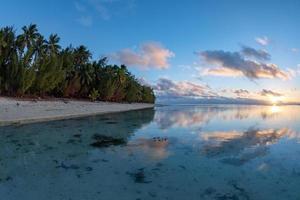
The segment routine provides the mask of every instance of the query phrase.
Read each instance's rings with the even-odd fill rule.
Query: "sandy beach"
[[[154,104],[136,103],[120,103],[98,102],[81,101],[77,100],[43,100],[39,101],[33,100],[21,100],[12,98],[8,98],[0,97],[0,126],[7,125],[16,124],[20,124],[38,122],[55,120],[72,118],[88,116],[108,113],[119,112],[142,109],[154,107]]]

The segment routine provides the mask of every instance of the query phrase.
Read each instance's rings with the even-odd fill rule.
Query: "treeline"
[[[84,46],[62,48],[59,44],[60,38],[55,34],[51,34],[47,40],[38,32],[36,25],[32,24],[22,28],[22,33],[17,35],[13,27],[5,27],[0,29],[0,95],[15,96],[32,96],[41,97],[45,96],[62,97],[87,98],[94,100],[99,100],[119,102],[143,102],[154,103],[155,97],[152,88],[141,85],[133,75],[127,70],[126,66],[108,65],[106,58],[95,60],[91,60],[92,56],[89,50]]]

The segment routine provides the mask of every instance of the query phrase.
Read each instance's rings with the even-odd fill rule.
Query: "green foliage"
[[[142,96],[143,102],[150,103],[154,103],[155,101],[155,96],[153,91],[152,88],[151,88],[147,86],[143,86],[142,89]]]
[[[142,101],[141,91],[141,87],[134,79],[130,79],[129,83],[128,83],[126,96],[125,100],[128,102],[133,102],[137,101],[138,102]]]
[[[36,76],[35,81],[32,87],[33,92],[37,92],[40,95],[45,95],[45,94],[50,92],[55,89],[58,85],[60,83],[64,80],[64,71],[62,68],[61,60],[56,56],[46,56],[41,60],[39,61],[37,66],[36,67]]]
[[[55,34],[51,34],[47,40],[39,33],[36,25],[32,24],[28,26],[24,26],[20,35],[15,35],[15,30],[11,27],[5,27],[0,29],[0,95],[22,96],[27,95],[42,96],[47,95],[61,97],[90,98],[94,102],[96,99],[119,102],[123,101],[132,102],[141,102],[154,103],[155,97],[152,88],[146,86],[142,86],[128,70],[126,66],[107,65],[107,59],[103,58],[95,61],[91,60],[92,56],[89,50],[83,45],[75,48],[71,46],[63,49],[59,44],[60,38]]]
[[[100,96],[99,91],[93,88],[93,89],[90,94],[89,97],[92,101],[96,101]]]

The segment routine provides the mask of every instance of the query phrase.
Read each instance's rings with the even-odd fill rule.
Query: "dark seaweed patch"
[[[105,136],[96,134],[93,137],[93,139],[96,141],[90,144],[90,145],[94,147],[100,148],[107,147],[115,145],[121,145],[125,143],[126,141],[124,139],[120,138],[114,138],[109,136]]]
[[[154,198],[158,196],[156,194],[152,192],[148,192],[149,196],[153,197]]]
[[[144,171],[144,168],[142,168],[138,169],[136,172],[130,173],[132,172],[127,172],[127,174],[131,176],[134,180],[135,183],[150,183],[153,181],[147,181],[146,178]]]
[[[201,195],[202,198],[208,196],[214,195],[216,193],[216,189],[212,187],[209,187],[205,189]]]
[[[223,194],[225,195],[221,195],[216,198],[218,200],[239,200],[239,197],[237,195],[233,194],[234,195],[228,194]]]
[[[101,120],[99,121],[104,120],[102,121],[111,120],[111,118],[105,117],[99,119]]]
[[[86,167],[86,171],[92,171],[94,169],[91,167]]]
[[[0,182],[5,181],[10,181],[14,179],[10,176],[5,177],[7,178],[1,179],[0,177]]]
[[[117,124],[117,122],[115,121],[110,121],[106,122],[106,124]]]
[[[180,168],[184,170],[186,170],[186,167],[183,165],[179,165]]]
[[[216,189],[212,187],[208,187],[207,190],[206,188],[203,194],[206,195],[211,195],[215,193],[216,191]]]
[[[81,136],[81,134],[74,134],[73,137],[78,138],[82,137]]]
[[[79,166],[73,164],[68,166],[66,165],[62,162],[60,165],[56,166],[56,168],[62,168],[67,170],[72,169],[74,170],[79,169]]]
[[[229,184],[232,185],[232,186],[235,190],[239,192],[239,196],[243,197],[243,199],[249,200],[250,198],[246,190],[243,188],[239,186],[238,185],[235,181],[231,180],[233,181],[229,181]]]
[[[78,144],[82,142],[81,139],[77,138],[79,139],[70,139],[65,143],[70,144]]]

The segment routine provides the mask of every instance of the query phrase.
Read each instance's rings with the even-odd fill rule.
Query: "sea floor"
[[[188,199],[239,200],[300,199],[300,107],[294,106],[275,107],[267,106],[165,106],[152,109],[104,115],[70,120],[66,120],[14,126],[0,127],[0,199],[7,200],[115,200]]]

